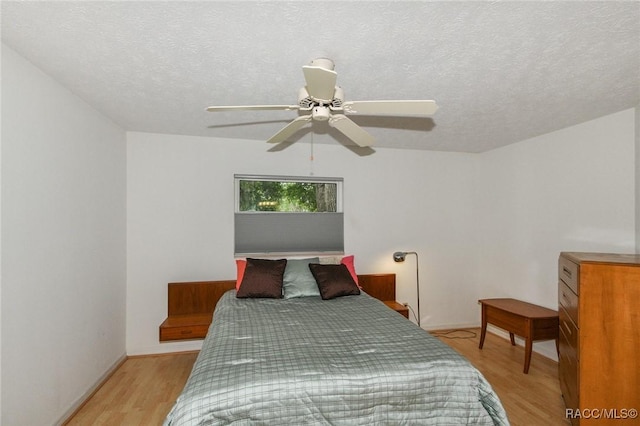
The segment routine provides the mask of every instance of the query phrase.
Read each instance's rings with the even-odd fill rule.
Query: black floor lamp
[[[419,282],[419,265],[418,256],[417,252],[402,252],[398,251],[393,254],[393,258],[395,262],[404,262],[407,254],[412,254],[416,256],[416,282],[417,304],[417,321],[419,327],[420,325],[420,300],[419,287],[420,289]]]

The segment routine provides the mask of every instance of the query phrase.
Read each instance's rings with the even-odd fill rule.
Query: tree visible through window
[[[239,207],[239,212],[311,212],[315,213],[326,212],[338,212],[338,182],[327,182],[279,179],[257,179],[240,178],[238,191]]]

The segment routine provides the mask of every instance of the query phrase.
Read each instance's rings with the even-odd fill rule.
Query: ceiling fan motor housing
[[[314,120],[319,121],[325,121],[329,120],[330,116],[330,111],[328,107],[326,106],[315,106],[312,111],[312,116]]]
[[[333,99],[330,105],[331,109],[334,110],[340,110],[343,108],[344,96],[344,92],[342,88],[338,86],[335,87],[334,95]]]
[[[316,104],[316,102],[309,96],[308,92],[305,87],[303,87],[299,90],[298,99],[298,105],[300,106],[300,110],[304,110],[308,111],[312,109]]]
[[[305,87],[301,87],[299,91],[298,96],[298,104],[301,110],[307,111],[312,110],[316,106],[324,106],[325,104],[319,102],[311,98],[308,93]],[[344,92],[342,88],[336,86],[334,96],[330,103],[327,103],[326,106],[329,106],[332,111],[339,110],[343,109],[344,96]]]

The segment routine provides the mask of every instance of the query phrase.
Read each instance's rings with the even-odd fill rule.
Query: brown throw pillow
[[[287,262],[286,259],[275,260],[247,258],[247,262],[243,278],[236,293],[236,297],[241,298],[282,298],[283,277]]]
[[[322,299],[326,300],[349,295],[359,295],[360,293],[358,286],[353,279],[347,267],[343,264],[315,264],[311,263],[309,267],[317,283],[320,293]]]

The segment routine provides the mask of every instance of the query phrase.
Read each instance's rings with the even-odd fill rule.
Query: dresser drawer
[[[563,351],[562,334],[560,340],[559,371],[559,378],[561,393],[567,408],[575,409],[579,408],[579,397],[578,388],[579,390],[578,375],[579,361],[577,358],[573,357],[570,351]]]
[[[559,343],[560,349],[571,353],[574,358],[579,358],[578,352],[579,344],[579,337],[577,328],[568,315],[564,308],[560,307],[559,312]],[[564,347],[563,344],[563,339],[564,341]]]
[[[571,288],[575,294],[579,295],[579,291],[578,278],[579,269],[578,265],[571,261],[561,256],[559,260],[558,270],[559,278]]]
[[[578,300],[578,296],[571,290],[572,289],[561,280],[558,285],[558,302],[560,307],[563,308],[576,326],[579,327],[579,319]]]

